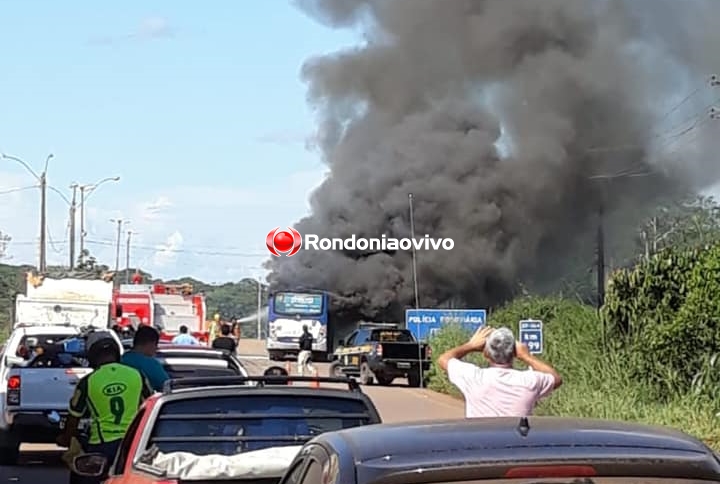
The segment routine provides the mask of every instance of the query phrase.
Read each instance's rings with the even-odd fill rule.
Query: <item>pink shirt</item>
[[[448,378],[463,394],[466,404],[466,418],[485,417],[521,417],[531,415],[537,401],[551,393],[555,384],[554,375],[530,370],[523,371],[510,368],[490,367],[484,368],[456,359],[450,359],[448,363]]]

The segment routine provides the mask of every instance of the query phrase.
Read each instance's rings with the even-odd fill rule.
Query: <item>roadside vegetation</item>
[[[594,307],[562,298],[527,297],[515,300],[490,315],[488,323],[495,327],[508,326],[517,333],[519,319],[541,319],[544,323],[544,353],[541,357],[555,366],[564,377],[564,385],[538,407],[537,415],[589,417],[636,421],[675,427],[700,438],[716,449],[720,449],[720,347],[720,243],[716,242],[698,250],[679,245],[666,248],[646,258],[632,268],[616,271],[609,279],[605,304],[599,312]],[[469,335],[458,327],[447,327],[430,342],[435,355],[466,341]],[[428,388],[457,396],[457,391],[447,380],[444,374],[433,367],[429,375]],[[482,363],[482,355],[470,355],[469,361]]]

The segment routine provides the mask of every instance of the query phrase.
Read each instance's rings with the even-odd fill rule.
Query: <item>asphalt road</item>
[[[463,416],[463,408],[462,403],[454,399],[422,389],[408,388],[404,380],[397,380],[391,387],[365,386],[364,391],[371,397],[385,422],[397,422],[427,420],[442,418],[459,418]],[[9,482],[24,484],[37,484],[44,483],[61,484],[67,482],[68,473],[60,459],[61,452],[57,447],[41,445],[23,445],[20,465],[11,467],[0,467],[0,483]],[[251,374],[261,374],[268,367],[274,365],[265,358],[263,345],[254,341],[243,341],[240,346],[243,361]],[[328,364],[318,364],[319,376],[327,376]]]

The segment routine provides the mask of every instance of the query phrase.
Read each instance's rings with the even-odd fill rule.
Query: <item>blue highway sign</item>
[[[448,324],[458,324],[469,331],[474,332],[480,327],[486,324],[486,309],[461,310],[439,309],[408,309],[406,312],[406,326],[418,340],[423,341],[434,335],[439,329]]]
[[[543,350],[543,325],[542,321],[536,320],[523,320],[519,322],[519,339],[521,343],[527,345],[528,349],[531,354],[542,354]]]

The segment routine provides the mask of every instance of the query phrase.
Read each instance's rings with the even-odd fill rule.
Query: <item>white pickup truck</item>
[[[18,325],[9,339],[0,366],[4,385],[0,385],[0,408],[2,412],[0,419],[0,465],[14,465],[19,455],[20,443],[53,443],[61,430],[66,418],[69,401],[79,380],[92,371],[83,361],[66,355],[62,358],[36,354],[36,348],[43,346],[50,346],[57,342],[80,334],[81,330],[77,326],[67,325],[62,326],[50,325]]]

